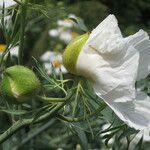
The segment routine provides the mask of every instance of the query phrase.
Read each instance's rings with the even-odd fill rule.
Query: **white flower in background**
[[[68,18],[75,18],[78,17],[74,14],[70,14],[69,13]]]
[[[49,30],[49,34],[50,36],[55,38],[57,37],[62,41],[67,44],[68,43],[75,37],[78,36],[78,33],[72,31],[72,29],[73,27],[78,28],[77,24],[70,19],[65,19],[63,20],[59,20],[57,21],[57,25],[58,27],[54,29]],[[71,14],[67,17],[71,17],[71,16],[75,18],[76,16],[72,14]]]
[[[19,46],[14,46],[16,47],[12,47],[9,51],[11,56],[12,56],[18,57]],[[5,50],[6,48],[6,45],[4,44],[0,44],[0,57]]]
[[[57,25],[61,27],[72,28],[75,24],[72,20],[68,19],[64,19],[66,20],[59,20],[57,21]]]
[[[5,5],[5,8],[10,7],[16,4],[16,2],[12,0],[0,0],[0,7],[3,7],[3,1]]]
[[[79,37],[70,43],[67,47],[63,55],[63,62],[66,68],[71,72],[75,74],[84,76],[84,77],[88,78],[91,83],[96,94],[104,100],[112,109],[118,117],[131,127],[140,130],[146,131],[150,129],[150,97],[143,92],[135,89],[135,82],[148,76],[150,72],[150,41],[148,35],[145,31],[141,30],[135,34],[125,38],[122,35],[120,30],[118,26],[117,20],[114,15],[109,15],[106,19],[99,24],[91,33],[90,35],[86,34]]]
[[[10,49],[10,52],[11,56],[19,57],[18,56],[19,50],[19,46],[18,45]]]
[[[107,123],[102,126],[102,131],[104,131],[110,128],[108,127],[111,127],[111,124],[109,123]],[[113,137],[109,140],[108,145],[112,145],[114,142],[114,138]],[[101,134],[102,137],[108,134],[112,134],[111,133],[109,130],[108,132],[104,133]],[[104,139],[103,142],[105,141]]]
[[[69,43],[72,39],[73,38],[71,32],[72,31],[65,31],[61,33],[59,38],[61,38],[59,39],[66,43]]]
[[[59,30],[57,29],[53,29],[49,30],[49,35],[52,37],[58,37],[59,35]]]
[[[63,74],[67,73],[67,71],[63,65],[62,62],[62,54],[58,52],[56,52],[48,51],[44,53],[41,57],[41,61],[45,62],[44,63],[44,66],[46,70],[49,75],[52,73],[53,69],[54,69],[54,70],[57,75],[61,73],[59,72],[65,73]]]

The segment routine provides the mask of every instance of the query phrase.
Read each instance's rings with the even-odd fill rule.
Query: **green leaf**
[[[121,139],[136,133],[138,133],[138,131],[132,128],[127,128],[127,130],[126,128],[120,136],[119,136],[118,140],[122,140]]]
[[[144,136],[142,136],[138,143],[135,147],[134,150],[142,150],[143,137]]]
[[[43,114],[47,113],[47,112],[51,110],[49,109],[51,109],[56,105],[49,104],[47,105],[46,105],[41,108],[36,112],[32,122],[33,123]]]
[[[0,112],[4,112],[9,114],[18,115],[24,115],[30,112],[26,111],[27,110],[18,110],[6,109],[2,108],[0,111]]]
[[[86,135],[84,131],[79,128],[75,126],[74,125],[74,129],[77,134],[78,138],[79,136],[80,143],[82,147],[83,150],[88,150],[88,143]]]

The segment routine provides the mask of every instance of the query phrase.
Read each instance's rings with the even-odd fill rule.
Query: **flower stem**
[[[10,137],[19,130],[28,125],[33,124],[39,123],[43,121],[48,120],[53,117],[54,117],[54,116],[65,104],[69,102],[70,98],[71,98],[73,93],[71,92],[69,92],[67,96],[65,101],[62,103],[60,103],[50,111],[47,113],[41,116],[36,120],[34,122],[34,118],[29,119],[25,119],[19,120],[12,125],[9,129],[2,134],[0,136],[0,144],[2,143]]]
[[[26,3],[22,3],[21,7],[20,5],[21,9],[21,24],[20,39],[19,51],[18,58],[18,63],[19,65],[23,63],[23,56],[24,42],[25,28],[26,24],[26,20],[27,6],[27,0],[24,2]]]
[[[50,121],[38,128],[38,131],[37,129],[33,131],[35,132],[31,132],[30,135],[29,133],[27,137],[22,140],[20,144],[17,145],[14,149],[14,150],[18,150],[20,148],[25,144],[38,135],[42,132],[46,130],[55,123],[55,120],[50,120]]]
[[[48,103],[53,103],[64,102],[66,99],[66,97],[62,98],[54,98],[42,96],[36,96],[37,100]]]

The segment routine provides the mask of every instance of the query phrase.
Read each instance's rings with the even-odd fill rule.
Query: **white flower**
[[[18,45],[10,49],[10,52],[11,56],[19,57],[18,56],[19,50],[19,46]]]
[[[78,28],[77,24],[70,19],[66,19],[62,20],[58,20],[57,23],[57,28],[56,28],[49,30],[49,35],[52,37],[60,39],[61,41],[67,44],[75,37],[79,34],[77,33],[72,31],[72,29],[73,27]],[[67,17],[76,17],[75,15],[71,14]]]
[[[61,33],[60,34],[60,38],[59,36],[60,40],[61,40],[66,43],[68,43],[72,40],[72,36],[71,31],[65,31]]]
[[[63,20],[59,20],[57,21],[57,25],[61,27],[72,28],[72,27],[76,26],[75,22],[74,22],[70,19],[65,19]],[[73,16],[72,14],[71,16]],[[70,18],[70,15],[69,16]]]
[[[16,2],[12,0],[0,0],[0,7],[3,7],[3,1],[4,3],[6,8],[9,7],[10,7],[16,4]]]
[[[111,124],[109,123],[107,123],[102,126],[102,131],[104,131],[110,128],[108,127],[111,127]],[[108,144],[111,145],[114,143],[114,137],[113,137],[109,140]],[[105,133],[101,133],[102,138],[103,137],[107,135],[107,134],[111,134],[111,131],[109,131]],[[104,139],[103,142],[105,141]]]
[[[73,39],[72,32],[70,29],[65,29],[62,27],[58,27],[60,28],[54,29],[49,30],[49,35],[52,37],[57,38],[57,37],[62,41],[67,44],[68,43]]]
[[[49,30],[49,35],[52,37],[58,37],[59,35],[60,34],[58,29],[53,29]]]
[[[96,94],[100,97],[109,105],[119,118],[131,127],[141,130],[149,130],[150,126],[150,97],[143,92],[135,90],[135,82],[146,77],[150,72],[150,41],[148,35],[145,31],[141,30],[135,34],[125,38],[122,35],[120,30],[118,26],[117,20],[114,15],[109,15],[106,19],[99,24],[91,33],[89,37],[79,53],[78,57],[76,62],[75,69],[76,74],[86,77],[90,80]],[[69,61],[64,58],[63,62],[69,63]],[[64,57],[68,55],[65,53]],[[67,51],[70,52],[70,50]]]
[[[75,18],[78,17],[74,14],[70,14],[69,13],[68,18]]]
[[[11,56],[12,56],[18,57],[19,46],[14,46],[16,47],[12,47],[9,51]],[[0,44],[0,57],[5,50],[6,48],[6,45],[4,44]]]
[[[63,65],[62,62],[62,54],[58,52],[46,51],[48,52],[46,52],[41,56],[41,60],[44,62],[44,66],[48,74],[51,74],[53,70],[54,67],[54,70],[57,75],[60,74],[60,71],[65,74],[66,72],[67,74],[67,71]]]
[[[61,26],[69,28],[73,27],[73,25],[71,21],[67,20],[58,20],[57,23],[58,26]]]

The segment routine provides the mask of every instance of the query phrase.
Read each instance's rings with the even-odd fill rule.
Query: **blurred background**
[[[119,26],[124,36],[132,34],[136,32],[140,29],[143,29],[149,33],[150,33],[150,4],[149,0],[114,0],[116,1],[110,0],[62,0],[41,0],[43,1],[37,0],[30,0],[34,5],[30,7],[28,11],[26,29],[25,48],[24,63],[29,63],[31,56],[38,58],[47,50],[58,51],[63,51],[67,43],[73,38],[80,34],[83,34],[83,31],[74,24],[67,18],[76,16],[82,18],[89,32],[93,30],[104,18],[110,14],[113,14],[117,16]],[[6,40],[1,31],[0,42],[6,44]],[[11,1],[5,0],[11,6]],[[3,1],[1,0],[1,5]]]
[[[122,32],[123,36],[127,36],[136,33],[139,29],[143,29],[150,34],[150,0],[29,0],[30,5],[27,9],[27,13],[25,23],[25,34],[23,64],[29,66],[33,66],[33,57],[39,61],[45,69],[48,75],[55,74],[56,76],[60,74],[60,72],[67,75],[67,71],[62,64],[62,53],[69,42],[77,36],[86,32],[90,32],[105,18],[110,14],[114,14],[118,20],[118,24]],[[47,123],[29,127],[19,133],[0,147],[0,149],[9,150],[14,146],[14,149],[44,150],[56,150],[70,150],[74,149],[79,150],[87,148],[93,150],[106,149],[122,150],[129,149],[128,140],[124,142],[120,141],[116,138],[112,138],[114,134],[109,134],[110,145],[105,143],[103,136],[99,134],[95,136],[85,130],[84,134],[82,129],[79,132],[78,128],[83,127],[88,128],[84,123],[78,125],[71,131],[72,125],[54,119]],[[6,9],[4,16],[2,9],[0,17],[6,19],[1,19],[0,36],[0,53],[2,53],[8,45],[12,45],[10,49],[11,59],[11,65],[17,64],[18,51],[19,47],[20,21],[20,17],[18,14],[19,6],[12,0],[4,0]],[[112,122],[113,114],[110,109],[103,114],[108,119],[106,120],[101,119],[96,121],[93,133],[99,132],[98,131],[107,129],[110,125],[109,123]],[[0,112],[0,127],[2,132],[8,127],[10,126],[9,121],[9,116],[3,112]],[[147,141],[144,146],[140,145],[141,140],[137,141],[133,141],[136,143],[134,148],[131,145],[130,149],[136,148],[140,150],[148,150],[150,145]],[[2,0],[0,0],[1,10],[3,7]],[[50,94],[56,96],[58,92]],[[131,129],[130,133],[135,133]],[[17,138],[21,135],[20,139]],[[35,108],[38,105],[34,105]]]

